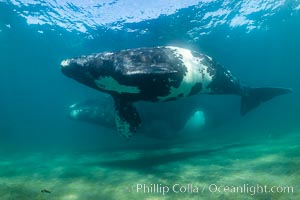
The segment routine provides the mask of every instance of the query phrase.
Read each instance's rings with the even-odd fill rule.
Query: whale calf
[[[269,87],[253,88],[243,84],[228,70],[214,61],[210,56],[187,49],[171,46],[160,46],[158,47],[153,47],[121,50],[116,52],[104,52],[63,60],[61,63],[61,70],[63,74],[85,85],[102,92],[110,94],[114,98],[115,116],[115,120],[118,131],[124,136],[128,138],[132,136],[136,131],[141,122],[137,109],[133,105],[134,102],[141,101],[162,102],[175,100],[198,94],[212,94],[237,95],[241,96],[241,116],[245,114],[256,107],[263,102],[267,101],[276,96],[287,94],[293,90],[287,88]]]
[[[115,128],[115,118],[114,105],[111,101],[111,98],[109,98],[103,97],[105,98],[94,99],[90,99],[70,105],[68,109],[68,115],[67,115],[70,119],[88,122],[90,123],[99,125],[106,128]]]
[[[160,105],[141,102],[141,103],[135,105],[139,111],[139,114],[142,122],[141,125],[137,131],[137,133],[142,134],[147,137],[158,139],[171,139],[179,137],[182,132],[195,132],[203,129],[205,125],[205,120],[204,113],[198,103],[187,106],[179,102],[178,103],[160,104]],[[91,99],[71,104],[68,109],[67,115],[69,119],[91,123],[110,129],[116,129],[114,105],[111,99],[107,96],[95,99]]]

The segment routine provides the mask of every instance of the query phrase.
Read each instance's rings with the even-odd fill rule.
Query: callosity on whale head
[[[139,101],[149,101],[153,102],[174,100],[198,94],[212,94],[235,95],[241,96],[241,114],[244,115],[262,103],[280,95],[286,94],[292,91],[292,89],[271,87],[256,88],[252,88],[241,83],[238,78],[232,75],[231,72],[215,62],[209,56],[183,48],[167,46],[131,49],[114,52],[106,52],[68,59],[61,62],[61,70],[63,74],[85,85],[95,89],[109,94],[113,97],[116,117],[116,126],[120,133],[126,137],[131,137],[140,125],[141,121],[138,113],[132,103]]]

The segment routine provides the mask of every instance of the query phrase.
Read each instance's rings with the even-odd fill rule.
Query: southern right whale
[[[132,104],[133,102],[144,101],[158,102],[175,100],[197,94],[213,94],[236,95],[241,96],[241,115],[244,115],[262,103],[280,95],[286,94],[292,91],[291,89],[274,87],[266,87],[254,88],[243,84],[229,71],[217,63],[207,55],[179,47],[167,46],[159,46],[161,47],[140,48],[123,50],[115,52],[106,52],[84,56],[63,60],[61,63],[61,70],[63,74],[83,84],[100,91],[110,94],[114,99],[116,122],[117,128],[120,133],[127,138],[133,135],[136,131],[141,122],[139,115],[136,109]]]
[[[135,105],[139,111],[139,114],[142,121],[141,125],[137,131],[137,133],[142,134],[148,137],[159,139],[170,139],[177,138],[182,133],[189,133],[198,132],[204,128],[205,124],[205,115],[201,108],[203,107],[196,102],[171,102],[167,105],[163,103],[157,105],[157,104],[141,102],[141,103]],[[110,129],[116,129],[114,106],[112,99],[108,96],[107,96],[96,99],[90,99],[75,103],[69,106],[68,113],[68,117],[73,120],[86,122],[98,125]]]

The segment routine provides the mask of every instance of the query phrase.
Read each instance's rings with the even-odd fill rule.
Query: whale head
[[[68,77],[72,78],[78,81],[83,78],[87,78],[88,77],[84,77],[89,73],[90,69],[89,64],[89,59],[88,61],[87,57],[84,56],[82,57],[67,59],[63,60],[60,65],[62,73]]]
[[[98,88],[95,84],[95,79],[96,81],[99,77],[107,75],[108,65],[107,67],[107,62],[99,56],[95,55],[91,55],[87,56],[84,56],[68,59],[63,60],[60,65],[61,66],[61,70],[64,75],[92,88]]]
[[[62,73],[67,76],[76,80],[79,81],[78,79],[90,76],[93,71],[95,71],[96,68],[100,68],[101,66],[101,64],[98,60],[97,66],[93,65],[93,59],[90,57],[92,56],[82,56],[80,57],[72,58],[64,60],[60,63]]]

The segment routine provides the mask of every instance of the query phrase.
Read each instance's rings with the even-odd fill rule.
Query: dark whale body
[[[178,103],[160,104],[144,103],[140,103],[135,105],[139,111],[139,114],[142,121],[141,125],[137,131],[137,133],[142,134],[147,137],[158,139],[176,139],[185,128],[188,131],[192,129],[197,131],[204,127],[205,123],[204,113],[198,103],[192,104],[188,107],[185,102],[182,104]],[[115,117],[114,104],[111,98],[107,96],[95,99],[90,99],[72,104],[68,109],[68,118],[78,121],[86,122],[110,129],[116,129]],[[193,123],[197,123],[197,125],[193,125]],[[202,117],[200,116],[202,112]]]
[[[212,60],[209,56],[183,48],[169,46],[161,47],[131,49],[114,52],[106,52],[79,57],[65,60],[61,62],[61,70],[67,76],[74,79],[83,84],[95,89],[109,94],[114,98],[116,115],[116,124],[120,133],[126,137],[130,137],[141,123],[139,115],[132,103],[138,101],[149,101],[153,102],[170,101],[197,94],[223,94],[238,95],[242,97],[241,106],[241,114],[243,115],[263,102],[271,99],[276,96],[289,93],[292,89],[267,87],[259,88],[251,88],[240,83],[239,79],[234,76],[226,69]]]

